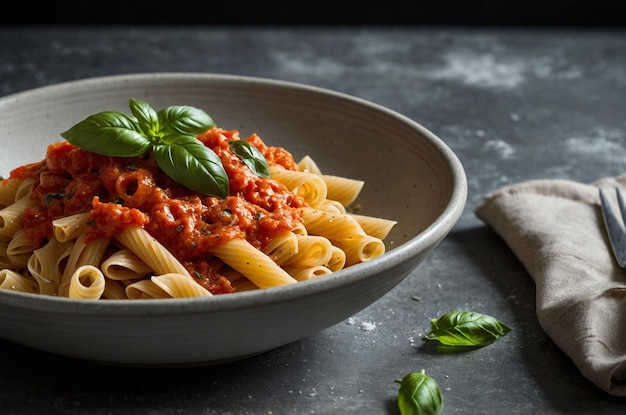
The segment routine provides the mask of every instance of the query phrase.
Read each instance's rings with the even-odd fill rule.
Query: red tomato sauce
[[[39,203],[25,212],[24,230],[34,249],[40,248],[53,236],[52,220],[59,217],[90,211],[86,237],[88,241],[99,238],[112,238],[130,224],[139,224],[168,249],[189,271],[203,287],[215,294],[234,292],[230,282],[211,266],[211,249],[233,238],[244,238],[260,250],[276,235],[294,229],[301,219],[297,208],[305,205],[304,200],[286,189],[282,184],[274,180],[258,177],[230,150],[229,140],[240,140],[238,131],[214,128],[197,138],[219,156],[228,175],[230,189],[229,196],[224,199],[198,194],[174,182],[162,172],[150,156],[128,158],[104,156],[85,151],[67,142],[54,143],[48,147],[45,159],[40,162],[18,167],[11,172],[10,178],[31,178],[36,180],[33,196]],[[295,171],[297,166],[291,154],[283,148],[266,146],[258,135],[254,134],[246,139],[265,156],[270,166],[279,165]]]

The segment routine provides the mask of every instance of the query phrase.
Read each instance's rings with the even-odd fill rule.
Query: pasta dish
[[[106,155],[84,149],[65,140],[48,145],[44,160],[15,168],[0,183],[0,288],[37,294],[84,299],[139,299],[210,296],[279,286],[320,277],[385,253],[384,241],[396,221],[348,211],[364,185],[363,181],[322,173],[313,159],[307,155],[298,161],[283,147],[269,147],[256,133],[242,139],[237,130],[225,130],[214,125],[194,138],[217,155],[227,176],[228,195],[210,196],[190,189],[168,175],[158,164],[150,151],[128,157]],[[253,170],[234,149],[243,142],[256,154],[260,154],[269,174],[264,177]]]

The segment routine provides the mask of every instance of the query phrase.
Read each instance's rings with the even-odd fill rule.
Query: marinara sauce
[[[11,178],[32,178],[36,181],[32,197],[39,202],[25,213],[24,230],[34,249],[41,247],[52,237],[52,219],[84,212],[90,212],[86,236],[88,241],[98,238],[111,238],[131,224],[140,225],[162,244],[183,264],[202,286],[214,294],[227,293],[235,291],[228,280],[211,267],[211,249],[233,238],[245,239],[258,249],[263,249],[272,238],[281,233],[293,230],[301,219],[297,208],[306,204],[302,198],[289,191],[278,181],[257,176],[230,150],[229,140],[240,140],[238,131],[215,127],[197,138],[219,156],[229,178],[229,196],[223,199],[198,194],[171,180],[149,155],[129,158],[104,156],[83,150],[67,142],[57,142],[49,146],[44,160],[14,169],[11,173]],[[270,166],[278,165],[291,170],[298,170],[291,154],[283,148],[266,146],[257,134],[245,138],[264,155]]]

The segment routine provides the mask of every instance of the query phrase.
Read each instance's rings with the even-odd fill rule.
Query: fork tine
[[[607,196],[603,189],[600,187],[599,192],[602,214],[606,230],[609,237],[611,248],[620,267],[626,267],[626,232],[622,224],[614,213]],[[619,188],[617,188],[618,200],[623,217],[626,218],[626,204]]]
[[[618,203],[620,210],[623,222],[626,223],[626,204],[622,191],[620,187],[616,187],[616,191]]]

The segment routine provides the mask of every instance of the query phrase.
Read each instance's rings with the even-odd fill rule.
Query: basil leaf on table
[[[431,377],[426,374],[424,369],[420,372],[413,372],[409,373],[402,378],[400,382],[400,388],[398,392],[398,406],[402,415],[436,415],[440,413],[443,406],[443,397],[438,383]]]
[[[484,346],[492,343],[510,332],[511,328],[495,318],[491,316],[474,312],[464,311],[453,311],[431,320],[431,330],[423,336],[425,340],[438,340],[441,344],[449,346]]]

